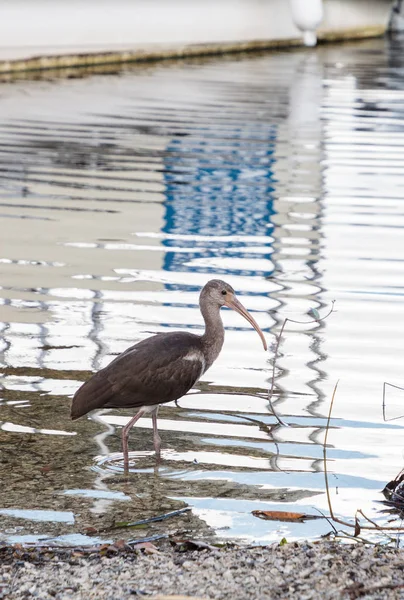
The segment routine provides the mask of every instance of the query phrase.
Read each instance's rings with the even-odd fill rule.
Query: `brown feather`
[[[157,334],[129,348],[115,359],[106,367],[95,374],[77,390],[72,400],[71,418],[77,419],[95,409],[108,408],[130,408],[165,403],[178,399],[189,391],[202,374],[202,363],[198,360],[183,360],[189,352],[203,352],[200,336],[184,332],[174,332],[166,334]]]

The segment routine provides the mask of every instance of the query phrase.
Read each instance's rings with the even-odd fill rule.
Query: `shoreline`
[[[15,546],[0,546],[0,598],[11,599],[37,597],[42,600],[76,598],[107,600],[132,597],[140,597],[203,600],[213,599],[230,600],[278,600],[286,598],[313,599],[352,599],[359,598],[389,600],[404,598],[404,552],[400,549],[377,545],[364,544],[356,545],[322,540],[315,542],[295,542],[265,546],[227,546],[219,549],[200,542],[200,550],[185,549],[185,542],[173,547],[166,541],[128,547],[123,541],[95,549],[73,548],[59,549]]]
[[[1,81],[24,77],[33,78],[39,73],[46,73],[50,71],[59,71],[68,73],[72,70],[88,74],[96,73],[103,70],[118,69],[131,64],[154,63],[162,61],[195,58],[220,57],[248,53],[253,53],[299,49],[303,51],[310,51],[304,44],[302,36],[284,39],[267,39],[245,40],[230,42],[211,42],[205,43],[129,45],[122,47],[85,51],[81,49],[62,52],[59,47],[42,54],[39,49],[32,49],[24,54],[19,52],[15,55],[8,49],[0,49],[0,77]],[[364,40],[371,38],[382,37],[385,33],[385,27],[379,26],[365,26],[367,27],[347,29],[343,31],[336,30],[318,31],[318,44],[341,43]]]

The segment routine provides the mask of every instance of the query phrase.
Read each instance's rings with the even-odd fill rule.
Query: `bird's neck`
[[[205,331],[201,339],[203,351],[205,356],[206,366],[205,372],[217,358],[222,348],[224,341],[224,329],[222,320],[220,314],[220,308],[218,308],[201,304],[200,309],[205,322]]]

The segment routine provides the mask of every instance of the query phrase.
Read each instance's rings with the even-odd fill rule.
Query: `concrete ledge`
[[[295,38],[294,40],[258,41],[223,44],[201,44],[178,46],[167,46],[161,45],[104,52],[99,52],[59,54],[33,57],[27,59],[7,60],[0,61],[0,74],[12,73],[37,70],[84,67],[88,68],[105,65],[135,62],[145,62],[176,58],[222,54],[301,45],[301,40]]]
[[[145,47],[122,49],[114,51],[99,51],[84,53],[83,52],[30,57],[25,59],[0,60],[0,77],[3,81],[24,75],[32,78],[33,72],[58,69],[83,69],[87,72],[99,71],[103,67],[116,66],[127,63],[146,62],[189,57],[198,57],[259,51],[293,47],[304,47],[301,38],[292,38],[290,39],[268,40],[259,40],[231,43],[221,43],[175,45],[153,45]],[[320,43],[351,40],[382,36],[385,32],[385,26],[375,26],[366,28],[331,31],[319,31],[318,38]]]

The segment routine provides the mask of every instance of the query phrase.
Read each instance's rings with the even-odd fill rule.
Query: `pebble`
[[[192,600],[279,600],[283,599],[316,600],[350,600],[358,598],[366,600],[404,600],[404,550],[366,545],[357,546],[323,541],[309,545],[292,543],[283,546],[222,548],[218,551],[209,550],[178,552],[167,545],[154,554],[143,554],[138,551],[123,551],[108,558],[97,553],[81,555],[76,549],[74,565],[70,563],[69,551],[59,556],[56,563],[50,552],[37,551],[28,558],[26,552],[22,561],[14,551],[4,552],[0,565],[0,596],[12,600],[32,598],[63,600],[116,600],[135,596],[169,600],[187,599]]]

